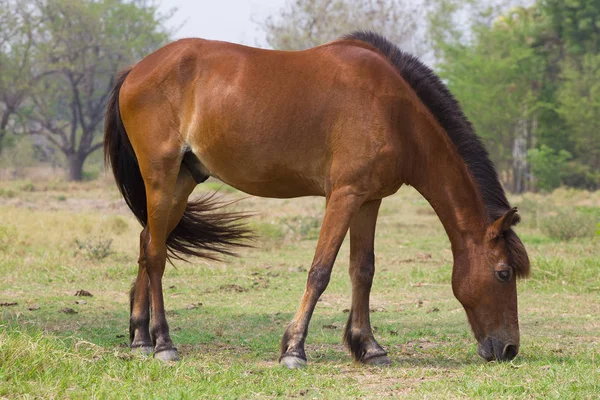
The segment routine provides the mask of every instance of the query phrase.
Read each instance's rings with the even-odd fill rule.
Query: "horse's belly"
[[[279,150],[272,148],[269,143],[258,144],[248,143],[244,140],[231,140],[221,141],[197,146],[193,151],[211,175],[233,187],[249,194],[263,197],[288,198],[315,195],[325,195],[325,157],[321,157],[318,151],[305,153],[301,151],[290,149],[281,143]]]
[[[290,198],[315,195],[321,196],[325,195],[324,191],[313,182],[305,180],[281,179],[282,180],[273,179],[263,182],[229,182],[225,179],[218,177],[219,179],[237,189],[249,194],[262,197],[281,198]]]

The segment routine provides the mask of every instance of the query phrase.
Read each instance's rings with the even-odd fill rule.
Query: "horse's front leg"
[[[310,320],[316,304],[320,296],[326,288],[329,282],[332,268],[339,249],[348,229],[353,215],[359,208],[365,196],[355,194],[352,188],[346,187],[333,191],[329,196],[314,258],[308,276],[307,285],[298,310],[294,318],[288,326],[281,342],[281,350],[280,363],[289,368],[303,367],[306,363],[306,358],[304,346]]]
[[[352,220],[350,227],[350,267],[349,271],[352,284],[352,304],[344,335],[344,342],[352,353],[356,361],[368,364],[387,365],[391,364],[387,354],[374,338],[371,327],[369,313],[369,297],[375,270],[374,261],[374,238],[377,215],[381,200],[377,200],[363,205]]]

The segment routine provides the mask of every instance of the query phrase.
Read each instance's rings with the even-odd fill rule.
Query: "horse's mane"
[[[456,147],[459,153],[476,183],[487,211],[490,223],[496,220],[506,213],[511,208],[499,179],[494,165],[480,139],[475,133],[471,124],[464,114],[458,102],[438,76],[428,67],[411,54],[401,51],[398,47],[382,36],[370,31],[357,31],[342,37],[347,40],[358,40],[373,46],[391,62],[444,129],[447,134]],[[510,228],[505,234],[508,254],[511,259],[518,275],[525,276],[529,274],[529,262],[523,245],[515,233]],[[520,217],[515,214],[513,224],[520,222]]]

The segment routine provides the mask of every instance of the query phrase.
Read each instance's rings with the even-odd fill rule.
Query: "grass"
[[[323,214],[324,199],[312,198],[285,200],[247,198],[236,204],[238,208],[258,212],[251,222],[261,236],[256,248],[245,250],[241,256],[218,263],[198,259],[168,267],[164,280],[165,296],[172,336],[183,358],[179,363],[166,364],[128,352],[128,288],[136,273],[139,227],[110,183],[100,180],[77,185],[58,182],[0,182],[0,207],[0,303],[18,303],[0,308],[0,398],[332,398],[376,398],[387,397],[424,398],[597,398],[600,388],[600,237],[588,236],[562,241],[544,235],[537,224],[538,209],[570,206],[594,219],[600,215],[600,194],[560,190],[550,195],[526,195],[513,198],[522,211],[523,224],[517,228],[533,261],[532,279],[519,282],[519,302],[522,339],[520,355],[510,363],[486,363],[479,357],[462,308],[452,295],[450,283],[452,257],[443,228],[425,201],[408,187],[383,202],[378,225],[376,248],[377,271],[372,294],[372,320],[379,342],[388,350],[394,366],[384,369],[355,365],[340,341],[350,301],[350,284],[347,276],[348,242],[341,249],[329,287],[316,308],[307,340],[308,368],[291,372],[277,365],[279,339],[300,301],[316,242],[315,223]],[[243,194],[225,187],[222,192],[233,199],[242,198]],[[220,188],[220,183],[199,186],[198,191]],[[93,297],[74,296],[81,289],[91,292]]]

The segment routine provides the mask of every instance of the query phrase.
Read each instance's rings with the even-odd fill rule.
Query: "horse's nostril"
[[[502,356],[503,356],[503,360],[505,360],[509,361],[515,358],[518,353],[518,347],[514,345],[510,344],[509,344],[504,347],[504,348]]]

